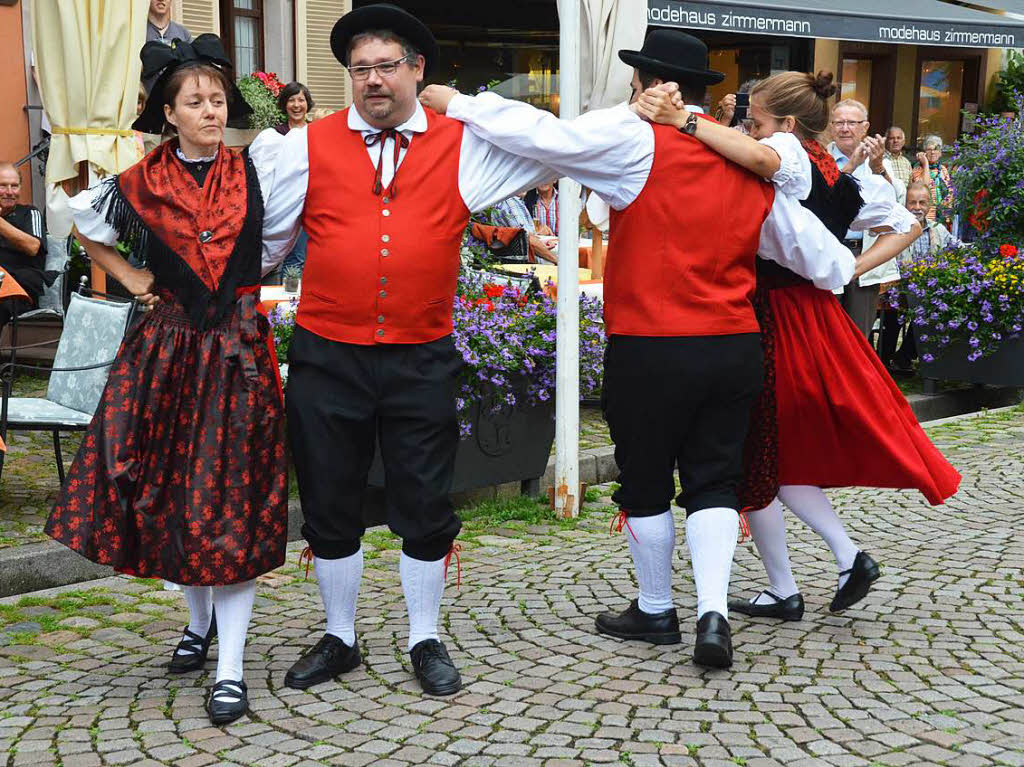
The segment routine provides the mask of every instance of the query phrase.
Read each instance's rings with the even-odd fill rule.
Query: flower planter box
[[[921,354],[930,353],[934,358],[932,362],[920,362],[919,373],[925,379],[960,381],[997,386],[1024,387],[1024,337],[1019,335],[1005,338],[997,351],[972,362],[967,359],[971,351],[966,341],[957,341],[942,349],[936,349],[929,343],[920,343],[920,334],[931,335],[931,333],[922,333],[922,328],[914,328]]]
[[[545,472],[553,443],[555,427],[553,401],[534,406],[504,407],[493,413],[489,403],[473,405],[470,415],[473,432],[459,441],[452,487],[453,493],[517,481],[539,479]],[[378,447],[369,475],[369,484],[373,487],[385,487],[384,469]]]

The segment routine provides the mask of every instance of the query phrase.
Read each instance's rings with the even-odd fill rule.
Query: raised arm
[[[590,112],[572,120],[561,120],[554,115],[525,103],[505,99],[491,92],[469,97],[442,86],[431,85],[425,88],[420,98],[424,105],[465,123],[473,134],[507,152],[541,163],[554,171],[554,175],[572,177],[588,188],[596,191],[617,210],[631,203],[644,187],[653,161],[654,141],[652,128],[624,106]]]

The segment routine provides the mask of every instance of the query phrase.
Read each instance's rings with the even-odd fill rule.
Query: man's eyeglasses
[[[859,120],[855,121],[851,120],[844,120],[842,121],[832,121],[831,124],[834,128],[853,128],[859,125],[869,122],[868,120]]]
[[[410,60],[413,56],[407,55],[393,61],[379,63],[373,65],[348,67],[349,73],[353,80],[364,80],[369,78],[371,72],[375,70],[379,76],[386,78],[394,77],[400,65]]]

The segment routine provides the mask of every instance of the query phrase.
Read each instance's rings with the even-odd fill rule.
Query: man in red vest
[[[682,641],[672,596],[671,567],[676,532],[670,506],[674,493],[674,470],[678,466],[682,491],[675,500],[687,511],[686,528],[698,599],[695,663],[724,668],[732,663],[731,634],[727,618],[728,581],[738,533],[737,487],[742,477],[742,456],[750,408],[761,386],[762,364],[758,325],[752,306],[756,255],[776,260],[825,288],[842,286],[853,274],[854,258],[799,202],[705,147],[691,135],[696,122],[682,129],[645,123],[625,105],[589,113],[567,122],[543,111],[487,93],[471,99],[439,86],[429,86],[420,97],[426,105],[464,122],[477,135],[509,151],[540,161],[598,193],[611,207],[611,233],[604,287],[607,346],[603,394],[605,414],[616,449],[620,487],[612,496],[622,509],[640,593],[625,612],[600,614],[596,623],[599,633],[667,645]],[[725,77],[707,69],[707,48],[698,39],[676,30],[655,30],[648,35],[641,51],[620,51],[620,59],[634,67],[633,96],[660,82],[675,81],[689,104],[703,104],[706,87]]]
[[[289,670],[284,683],[301,689],[336,677],[361,663],[354,622],[362,568],[362,500],[377,441],[385,465],[388,525],[404,541],[399,567],[411,625],[408,646],[414,671],[426,693],[445,696],[461,689],[461,679],[437,633],[438,613],[443,592],[446,558],[461,527],[448,498],[459,434],[454,393],[463,361],[452,340],[452,312],[463,231],[470,215],[552,176],[541,164],[501,151],[470,133],[459,122],[425,111],[417,100],[417,86],[437,59],[437,43],[418,19],[393,5],[375,4],[348,13],[337,22],[330,37],[333,53],[351,74],[354,106],[280,138],[273,147],[253,147],[256,162],[276,152],[264,220],[265,271],[285,258],[301,224],[309,236],[303,286],[289,358],[287,418],[304,519],[303,534],[310,546],[327,619],[326,635]]]

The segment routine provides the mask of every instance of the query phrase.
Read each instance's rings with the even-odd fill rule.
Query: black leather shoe
[[[211,722],[215,725],[227,724],[236,720],[245,714],[248,710],[247,687],[244,681],[223,680],[214,685],[211,691],[207,707]]]
[[[325,634],[323,638],[300,658],[285,675],[285,686],[297,689],[304,689],[332,679],[359,666],[361,662],[361,656],[358,646],[358,640],[350,647],[339,638],[330,634]]]
[[[775,601],[771,603],[758,604],[753,601],[745,600],[730,600],[728,606],[730,611],[754,617],[766,617],[778,619],[785,621],[800,621],[803,616],[805,607],[802,595],[797,593],[785,599],[781,599],[770,591],[765,590],[761,592]]]
[[[659,645],[677,644],[681,642],[681,637],[676,609],[671,608],[662,612],[652,614],[641,611],[638,605],[638,600],[634,599],[623,613],[601,613],[595,621],[597,631],[602,634],[626,640],[640,640]]]
[[[207,659],[208,651],[213,639],[217,634],[216,615],[213,613],[210,626],[205,637],[201,637],[185,628],[183,637],[177,646],[167,668],[170,673],[183,673],[197,670],[203,667]],[[186,650],[180,654],[178,650]]]
[[[444,644],[435,639],[427,639],[417,643],[409,652],[414,672],[426,694],[438,696],[445,696],[454,694],[462,688],[461,677],[450,658]]]
[[[846,575],[850,576],[842,587],[838,589],[830,607],[830,612],[839,612],[848,608],[864,598],[870,589],[871,584],[879,578],[880,573],[878,564],[865,552],[859,551],[856,556],[853,565],[850,569],[841,572],[839,576]]]
[[[693,658],[697,665],[714,668],[727,668],[731,666],[733,653],[731,638],[731,630],[727,619],[717,612],[712,611],[704,614],[699,620],[697,626],[697,632]]]

